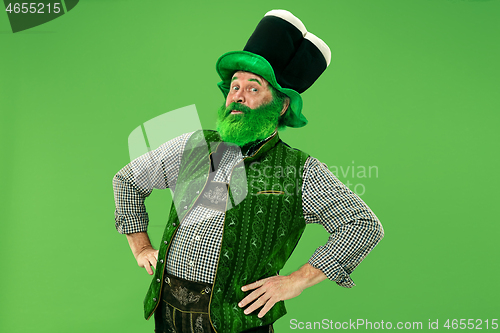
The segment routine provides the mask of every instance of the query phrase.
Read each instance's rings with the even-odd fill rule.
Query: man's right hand
[[[150,267],[156,268],[158,257],[158,251],[153,248],[151,244],[148,236],[146,232],[135,233],[127,234],[127,239],[133,254],[137,262],[139,267],[145,268],[149,275],[153,275],[153,271]]]
[[[148,273],[149,275],[153,275],[153,270],[150,268],[152,267],[156,269],[156,266],[158,258],[158,251],[160,250],[155,250],[151,247],[152,248],[147,248],[141,251],[136,257],[137,262],[139,266],[140,267],[144,267]]]

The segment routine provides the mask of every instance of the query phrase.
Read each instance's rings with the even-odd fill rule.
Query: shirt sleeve
[[[330,280],[335,281],[338,285],[349,288],[355,285],[349,276],[358,265],[383,237],[384,231],[378,219],[368,206],[354,193],[335,177],[326,165],[309,156],[304,166],[303,195],[303,212],[306,223],[317,223],[322,225],[330,234],[328,241],[325,245],[318,248],[308,262],[312,266],[321,270]]]
[[[128,164],[117,173],[113,179],[113,185],[115,204],[115,226],[118,232],[122,234],[126,234],[140,232],[146,232],[149,221],[144,202],[145,198],[149,196],[154,188],[159,189],[170,188],[173,192],[178,175],[182,154],[188,139],[192,133],[186,133],[163,144],[155,150],[149,152],[139,157]]]

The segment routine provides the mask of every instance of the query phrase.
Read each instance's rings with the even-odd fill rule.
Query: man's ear
[[[285,113],[289,106],[290,102],[290,98],[288,97],[286,97],[283,103],[283,107],[281,112],[280,115],[281,116]]]

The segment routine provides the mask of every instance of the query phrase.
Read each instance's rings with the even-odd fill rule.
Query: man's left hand
[[[248,315],[257,309],[263,306],[257,317],[262,318],[278,301],[290,299],[300,295],[303,290],[326,279],[326,275],[319,269],[315,268],[307,263],[298,270],[287,276],[274,276],[266,278],[244,286],[240,290],[245,291],[254,290],[241,301],[237,305],[242,308],[252,303],[249,307],[244,310],[244,313]]]
[[[243,291],[255,290],[245,297],[238,305],[243,308],[249,304],[252,303],[249,307],[244,310],[244,313],[248,315],[260,307],[264,306],[259,313],[257,317],[261,318],[278,302],[282,300],[287,300],[300,295],[304,288],[300,286],[302,285],[291,275],[287,276],[274,276],[266,278],[244,286],[240,289]]]

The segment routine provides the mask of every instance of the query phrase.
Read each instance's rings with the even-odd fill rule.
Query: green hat
[[[222,81],[217,84],[226,98],[229,92],[232,76],[237,71],[247,71],[259,75],[268,81],[274,88],[288,96],[290,100],[289,110],[285,113],[284,124],[290,127],[301,127],[306,125],[308,121],[302,113],[302,99],[300,94],[310,87],[329,65],[331,56],[330,49],[322,40],[307,31],[300,20],[288,11],[282,10],[272,10],[265,15],[248,41],[243,51],[235,51],[226,53],[219,58],[216,64],[216,69]]]

